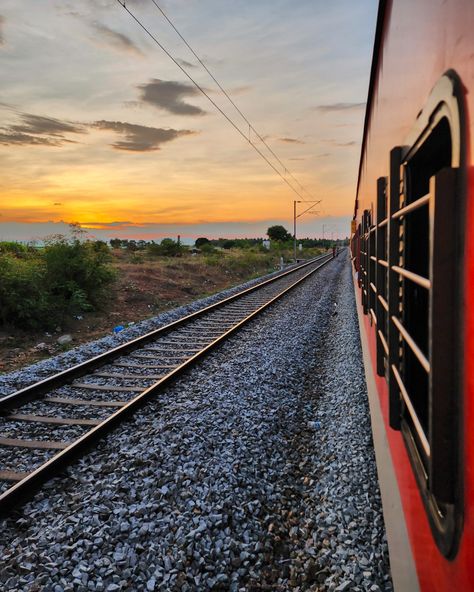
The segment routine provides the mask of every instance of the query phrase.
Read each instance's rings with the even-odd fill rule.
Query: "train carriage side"
[[[471,146],[474,134],[474,3],[470,0],[390,0],[380,1],[351,240],[354,274],[376,451],[395,587],[403,591],[474,590],[474,437],[470,427],[474,417],[474,313],[470,303],[474,279],[474,179]]]

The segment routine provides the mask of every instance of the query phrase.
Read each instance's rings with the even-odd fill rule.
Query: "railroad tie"
[[[71,385],[72,387],[91,390],[105,391],[120,392],[143,392],[147,387],[131,387],[104,385],[100,385],[96,384],[88,383],[73,382]]]
[[[140,378],[143,379],[148,379],[157,380],[163,377],[163,374],[159,375],[151,375],[129,374],[125,374],[109,372],[94,372],[93,376],[99,377],[110,378],[134,379]]]
[[[154,369],[152,370],[158,369],[169,370],[173,369],[177,367],[176,365],[165,365],[141,364],[137,364],[126,362],[114,361],[112,365],[114,366],[130,368],[141,369]],[[147,359],[155,359],[155,357],[147,356],[146,360]]]
[[[142,349],[145,351],[156,352],[166,354],[181,354],[185,352],[187,353],[191,352],[191,353],[200,351],[204,348],[195,348],[185,347],[180,349],[174,350],[165,350],[161,348],[150,347],[146,347]]]
[[[53,417],[24,414],[9,414],[5,419],[13,421],[19,421],[36,422],[53,424],[58,425],[72,425],[95,426],[101,423],[99,420],[72,418]]]
[[[0,438],[0,446],[13,447],[31,448],[46,449],[52,449],[61,450],[66,448],[70,445],[66,442],[51,441],[29,440],[16,439],[6,438]]]
[[[135,354],[131,354],[130,358],[137,359],[144,359],[155,360],[161,357],[156,355]],[[189,356],[168,356],[166,357],[171,357],[174,359],[185,359]],[[163,365],[160,367],[164,369],[167,368],[173,368],[176,366],[167,365]]]
[[[19,472],[8,470],[0,470],[0,480],[7,481],[17,482],[22,480],[27,477],[30,473],[28,472]]]
[[[51,397],[47,397],[43,399],[44,402],[60,404],[71,405],[78,405],[102,407],[122,407],[126,405],[128,401],[105,401],[93,400],[77,399],[69,398]]]

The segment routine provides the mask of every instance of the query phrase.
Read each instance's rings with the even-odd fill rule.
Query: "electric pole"
[[[296,220],[300,217],[307,213],[314,214],[318,214],[318,211],[310,211],[313,207],[321,202],[321,200],[313,201],[299,201],[295,200],[293,203],[294,207],[293,208],[293,216],[294,238],[294,262],[297,263],[297,251]],[[297,203],[308,203],[312,205],[299,214],[297,216]]]

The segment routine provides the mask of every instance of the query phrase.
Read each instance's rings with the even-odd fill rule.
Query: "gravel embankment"
[[[71,467],[63,478],[51,481],[23,508],[2,522],[0,589],[6,591],[127,590],[202,591],[375,591],[392,589],[370,430],[370,425],[349,265],[346,256],[341,256],[222,345],[191,373],[180,379],[100,443],[98,448]],[[332,316],[334,300],[338,303],[338,315]]]

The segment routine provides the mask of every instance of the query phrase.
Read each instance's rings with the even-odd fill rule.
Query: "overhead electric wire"
[[[303,191],[309,196],[314,199],[314,197],[294,176],[262,136],[255,128],[228,93],[222,86],[199,56],[184,37],[164,11],[157,2],[156,0],[151,0],[151,1],[170,25],[186,46],[212,79],[224,95],[236,110],[249,127],[249,131],[252,130],[258,138],[265,146],[285,171],[299,187]]]
[[[186,70],[160,42],[149,30],[129,9],[126,5],[124,0],[116,0],[122,7],[158,46],[166,54],[194,85],[209,101],[234,128],[252,147],[266,162],[283,181],[287,184],[290,189],[304,201],[303,197],[280,172],[275,166],[245,134],[238,126],[221,108],[197,82],[193,78]]]

